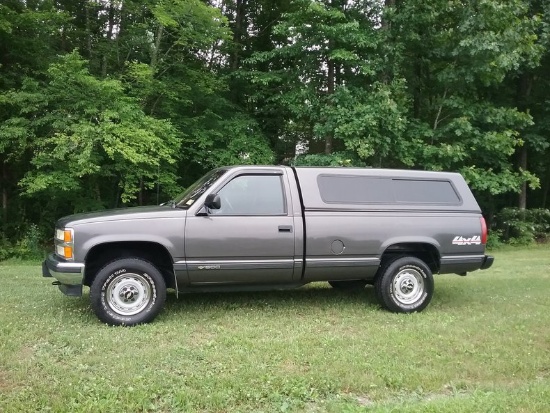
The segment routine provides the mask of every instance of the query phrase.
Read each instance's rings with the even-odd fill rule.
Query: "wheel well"
[[[85,260],[85,272],[84,285],[90,286],[99,270],[108,263],[116,259],[134,257],[144,259],[157,267],[165,280],[167,288],[175,288],[173,268],[173,260],[166,248],[159,244],[151,242],[115,242],[94,246],[88,253]]]
[[[381,267],[388,261],[400,256],[413,256],[425,262],[433,273],[439,272],[440,264],[440,257],[439,252],[434,245],[426,243],[398,243],[390,246],[383,252],[381,259]]]

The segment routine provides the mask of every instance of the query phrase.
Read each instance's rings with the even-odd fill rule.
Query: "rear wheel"
[[[122,325],[131,326],[152,321],[163,307],[166,296],[166,285],[163,276],[156,267],[147,261],[137,258],[126,258],[113,261],[102,268],[97,274],[91,286],[90,293],[92,307],[99,320],[111,325]]]
[[[379,274],[375,282],[375,291],[380,304],[385,308],[393,312],[398,312],[407,313],[421,311],[429,304],[433,295],[434,285],[433,275],[429,267],[421,260],[415,257],[401,257],[388,262],[379,270]]]

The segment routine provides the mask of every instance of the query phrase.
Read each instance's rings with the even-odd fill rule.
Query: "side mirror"
[[[221,207],[221,200],[218,194],[208,194],[205,200],[204,204],[207,208],[212,209],[220,209]]]

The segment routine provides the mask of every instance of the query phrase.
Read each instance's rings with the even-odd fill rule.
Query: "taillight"
[[[481,242],[484,246],[487,242],[487,236],[488,234],[486,222],[484,218],[485,217],[480,217],[481,229]]]

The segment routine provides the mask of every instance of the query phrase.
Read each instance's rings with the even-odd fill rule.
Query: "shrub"
[[[498,229],[493,229],[489,232],[488,236],[487,243],[486,245],[488,249],[496,249],[503,246],[505,244],[502,240],[502,230]]]
[[[43,238],[39,228],[36,224],[30,224],[24,231],[23,235],[17,242],[11,243],[4,235],[0,239],[0,261],[11,258],[20,259],[39,259],[44,257],[44,248],[42,244],[42,240]]]
[[[496,229],[501,235],[501,239],[503,242],[515,245],[527,245],[536,242],[547,242],[550,238],[550,210],[546,209],[528,209],[522,210],[518,208],[504,208],[496,217]]]

